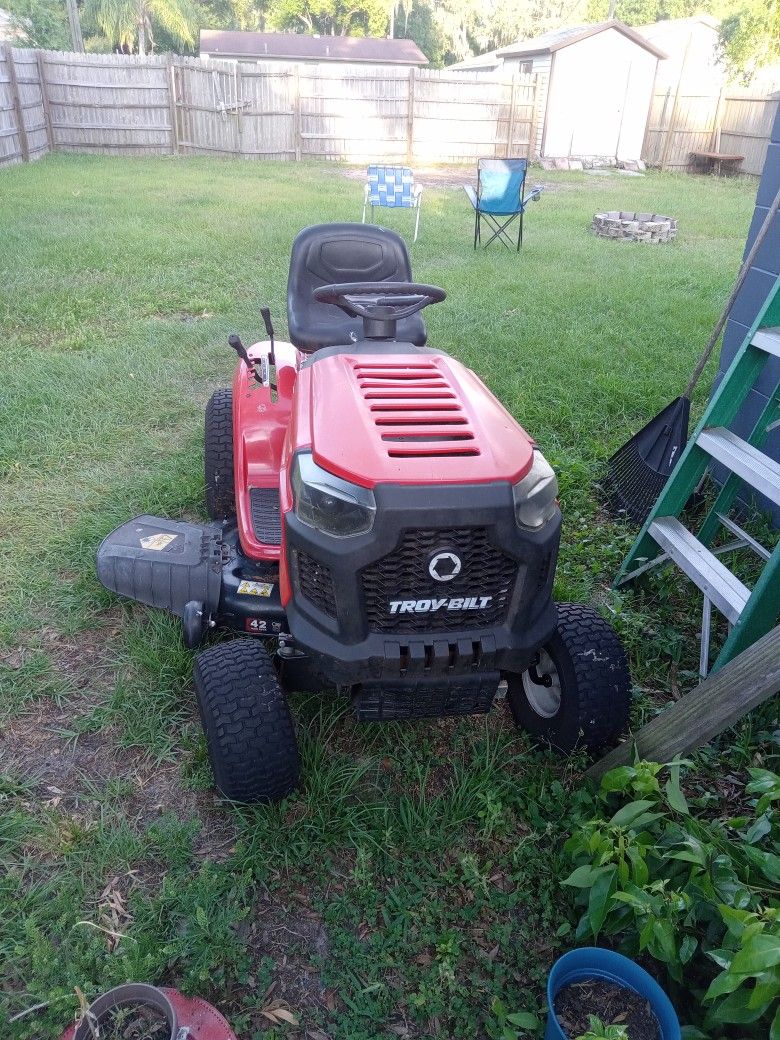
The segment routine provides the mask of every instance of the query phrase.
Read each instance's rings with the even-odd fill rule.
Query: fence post
[[[516,91],[517,77],[516,73],[513,73],[511,82],[510,97],[510,103],[506,151],[506,159],[512,155],[512,147],[515,124]]]
[[[293,88],[294,92],[293,103],[293,134],[295,150],[295,160],[300,163],[302,155],[301,116],[300,75],[300,64],[295,62],[293,76]]]
[[[414,151],[414,117],[415,93],[416,67],[410,65],[408,77],[408,91],[407,124],[406,132],[407,140],[407,161],[410,165],[413,161]]]
[[[540,86],[541,79],[544,74],[537,72],[534,76],[532,107],[532,115],[529,133],[530,134],[528,158],[531,162],[536,154],[536,145],[539,132],[540,119],[543,125],[544,114],[540,108],[540,99],[541,95]]]
[[[720,90],[716,106],[711,144],[711,150],[715,152],[720,152],[720,146],[722,127],[722,120],[726,89],[724,84]]]
[[[243,155],[243,90],[242,63],[238,60],[236,60],[235,74],[236,124],[238,142],[237,146],[238,156]]]
[[[15,64],[10,44],[4,44],[4,55],[8,70],[10,91],[15,119],[17,124],[17,133],[19,137],[21,155],[24,162],[29,162],[29,148],[20,96]]]
[[[49,151],[54,151],[54,137],[45,71],[45,59],[41,50],[36,50],[36,59],[42,103],[47,140],[47,146]]]
[[[675,96],[669,123],[664,141],[661,162],[661,170],[666,169],[670,153],[672,137],[675,129],[675,123],[679,108],[679,102],[682,84],[693,37],[691,33],[686,44],[679,75],[676,86]]]
[[[172,154],[179,155],[179,140],[177,110],[176,83],[176,70],[175,57],[169,54],[167,61],[169,104],[169,110],[171,123],[172,145]]]

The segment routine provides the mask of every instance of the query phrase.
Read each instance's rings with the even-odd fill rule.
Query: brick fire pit
[[[653,243],[669,242],[677,236],[678,221],[671,217],[657,214],[617,211],[611,211],[594,215],[591,230],[599,236],[622,240],[639,241]]]

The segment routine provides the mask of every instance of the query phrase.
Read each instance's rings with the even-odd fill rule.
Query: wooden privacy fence
[[[779,101],[778,97],[759,97],[747,92],[723,91],[719,94],[675,92],[671,89],[653,95],[642,156],[649,165],[667,169],[688,169],[692,151],[715,151],[745,156],[739,172],[757,175],[761,174]]]
[[[37,51],[12,51],[10,47],[0,44],[0,164],[16,161],[26,161],[40,157],[50,150],[45,108],[46,103],[41,85],[40,66]]]
[[[295,160],[310,159],[393,162],[470,162],[479,157],[531,156],[537,128],[537,76],[520,74],[505,82],[466,73],[379,66],[224,62],[175,57],[147,58],[21,50],[5,47],[0,65],[0,164],[37,157],[51,150],[94,151],[110,154],[206,154]]]

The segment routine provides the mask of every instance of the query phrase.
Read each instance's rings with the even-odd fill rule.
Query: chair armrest
[[[534,185],[528,194],[522,201],[523,208],[527,203],[531,201],[535,202],[539,201],[541,194],[544,189],[544,185]]]
[[[477,197],[475,189],[470,185],[464,185],[464,190],[468,198],[474,209],[478,209],[479,201]]]

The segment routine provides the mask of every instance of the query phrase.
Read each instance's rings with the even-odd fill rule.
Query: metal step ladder
[[[673,562],[703,593],[700,673],[704,677],[709,672],[711,617],[713,607],[728,619],[729,634],[712,667],[712,672],[720,668],[773,628],[780,615],[780,540],[772,551],[763,546],[728,515],[741,489],[747,484],[780,508],[780,465],[760,451],[770,432],[780,424],[780,385],[776,385],[746,441],[728,429],[770,358],[780,359],[780,277],[712,398],[615,580],[617,588],[664,562]],[[696,535],[685,527],[679,517],[713,461],[730,471]],[[751,591],[717,557],[740,548],[750,548],[763,562],[762,572]],[[734,537],[727,543],[712,550],[713,540],[724,529]]]

